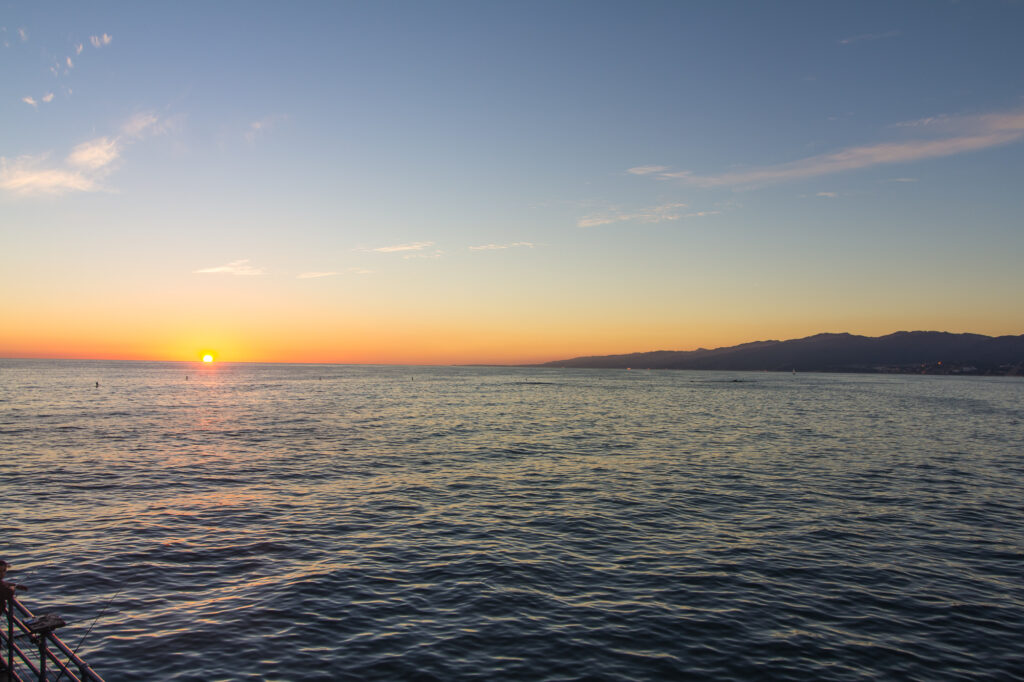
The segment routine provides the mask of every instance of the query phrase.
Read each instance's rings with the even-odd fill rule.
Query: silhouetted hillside
[[[605,356],[582,357],[545,363],[541,366],[564,367],[735,370],[922,373],[937,374],[979,374],[1024,375],[1024,335],[993,337],[974,334],[916,331],[896,333],[880,337],[869,337],[846,334],[823,334],[786,341],[761,341],[730,347],[689,351],[657,351]]]

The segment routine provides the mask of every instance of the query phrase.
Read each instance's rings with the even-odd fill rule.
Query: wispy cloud
[[[433,259],[440,258],[444,253],[444,251],[440,249],[434,249],[433,251],[427,252],[419,252],[402,255],[402,259]]]
[[[22,42],[28,42],[28,35],[27,30],[23,27],[17,28],[17,32]]]
[[[26,103],[33,107],[37,107],[38,103],[34,98],[30,96],[22,97],[22,101]]]
[[[897,30],[891,30],[885,32],[869,33],[852,36],[838,40],[838,44],[847,45],[862,42],[874,41],[897,37],[902,34]]]
[[[80,55],[83,51],[84,47],[82,43],[80,43],[75,46],[75,53],[76,55]]]
[[[160,120],[154,114],[136,114],[121,127],[118,135],[100,137],[82,143],[73,148],[62,164],[53,164],[49,153],[33,156],[24,156],[11,160],[1,157],[0,189],[19,195],[46,194],[59,194],[70,191],[99,191],[104,189],[100,182],[113,170],[124,148],[150,134],[158,134],[165,131],[170,124]],[[43,101],[50,101],[53,96],[50,92]],[[37,106],[34,99],[30,104]]]
[[[630,211],[614,208],[601,212],[588,215],[577,220],[577,226],[585,228],[622,222],[658,223],[668,221],[673,221],[693,217],[700,217],[718,214],[720,211],[705,211],[689,212],[683,211],[689,206],[684,203],[667,203],[658,206]]]
[[[341,273],[333,271],[328,272],[307,272],[297,275],[297,279],[311,279],[327,277],[334,276],[341,274]]]
[[[631,168],[627,170],[628,173],[636,175],[645,175],[662,172],[670,169],[666,166],[654,165],[647,165],[645,166],[640,166]]]
[[[68,69],[70,69],[74,68],[74,65],[72,60],[70,56],[69,56],[67,57],[66,58],[66,65]]]
[[[264,274],[264,270],[249,265],[249,259],[241,259],[223,265],[195,270],[194,273],[199,274],[227,274],[237,276],[255,276]]]
[[[54,98],[54,94],[52,93],[48,93],[42,97],[42,102],[47,103],[51,102]]]
[[[840,195],[836,192],[826,191],[820,191],[822,192],[817,192],[815,196],[825,198],[836,198]]]
[[[135,139],[143,137],[146,133],[161,134],[166,133],[170,125],[169,121],[161,121],[153,112],[141,112],[135,114],[122,125],[120,129],[121,134],[125,137]]]
[[[417,251],[421,251],[434,245],[434,242],[416,242],[390,246],[378,247],[369,250],[378,253],[391,253]]]
[[[273,128],[278,122],[288,117],[285,115],[275,114],[256,121],[251,122],[244,133],[244,136],[247,142],[252,143],[261,136]]]
[[[119,135],[115,137],[100,137],[76,146],[66,161],[70,164],[95,170],[107,166],[119,158],[124,148],[149,134],[160,134],[165,133],[169,124],[163,123],[154,113],[145,112],[135,114],[120,127]]]
[[[104,33],[100,36],[96,36],[94,35],[89,38],[90,42],[95,48],[99,48],[103,46],[108,45],[112,42],[112,37],[108,34]]]
[[[502,250],[506,249],[523,247],[528,248],[533,248],[535,244],[528,242],[513,242],[515,243],[501,244],[491,244],[467,247],[472,251]]]
[[[893,128],[906,130],[915,135],[930,135],[932,139],[911,139],[850,147],[831,153],[818,155],[780,164],[745,169],[714,175],[699,175],[690,171],[662,171],[655,175],[662,179],[676,179],[690,185],[704,188],[727,187],[748,188],[789,181],[804,179],[887,164],[907,163],[956,155],[1011,144],[1024,138],[1024,111],[972,116],[946,116],[929,118],[898,124]]]
[[[120,155],[120,147],[116,139],[102,137],[81,144],[75,147],[67,159],[68,163],[74,166],[95,170],[105,167],[116,160]]]
[[[898,177],[896,178],[891,178],[888,180],[889,182],[906,183],[911,183],[919,181],[917,178],[907,177]]]
[[[0,156],[0,189],[17,195],[60,194],[69,191],[95,191],[99,189],[96,180],[81,171],[74,169],[46,167],[47,155],[25,156],[10,160]]]

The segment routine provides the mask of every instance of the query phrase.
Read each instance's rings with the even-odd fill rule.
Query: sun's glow
[[[212,363],[213,361],[213,357],[211,354],[207,354],[203,356],[202,361],[205,363]]]

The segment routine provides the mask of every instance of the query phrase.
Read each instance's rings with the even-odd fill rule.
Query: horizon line
[[[1019,336],[1024,336],[1024,332],[1017,334],[1004,334],[994,335],[975,332],[955,332],[936,330],[913,330],[901,329],[896,331],[873,336],[848,332],[819,332],[805,336],[782,339],[758,339],[727,345],[711,347],[695,347],[689,350],[669,349],[662,349],[562,356],[553,359],[529,362],[446,362],[442,363],[416,362],[361,362],[327,361],[261,360],[216,360],[213,364],[274,364],[307,365],[374,366],[399,367],[511,367],[540,366],[557,361],[593,357],[608,357],[649,353],[672,352],[686,352],[727,349],[754,343],[777,343],[799,340],[828,335],[843,335],[877,339],[897,334],[930,333],[979,336],[994,339]],[[0,360],[54,361],[121,362],[145,362],[191,364],[205,365],[201,359],[188,360],[182,359],[155,359],[112,357],[38,356],[0,356]]]

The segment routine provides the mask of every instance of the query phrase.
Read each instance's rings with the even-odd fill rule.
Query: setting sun
[[[203,355],[202,360],[205,363],[212,363],[214,359],[212,355],[210,354],[207,354]]]

